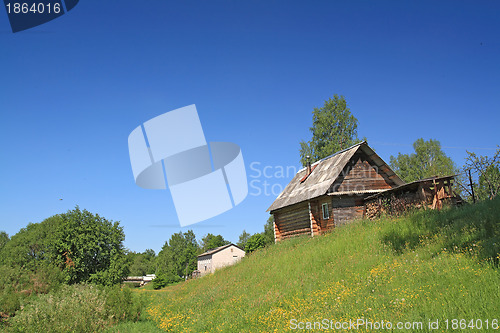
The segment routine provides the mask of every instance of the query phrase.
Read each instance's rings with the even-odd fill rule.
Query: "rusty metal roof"
[[[344,168],[357,151],[362,151],[386,176],[389,179],[397,186],[405,184],[390,168],[368,145],[365,141],[364,141],[344,150],[338,152],[314,163],[312,166],[316,166],[309,176],[301,184],[300,180],[305,176],[307,172],[306,168],[299,170],[295,176],[267,210],[272,211],[291,205],[318,197],[326,194],[331,186],[341,173]]]

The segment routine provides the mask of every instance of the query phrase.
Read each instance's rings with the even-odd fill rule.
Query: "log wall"
[[[313,234],[316,235],[322,234],[333,229],[335,225],[334,216],[334,212],[332,202],[332,200],[330,196],[325,195],[325,196],[320,197],[315,200],[310,202],[311,206],[312,217],[313,223]],[[323,215],[322,206],[324,203],[328,203],[329,215],[329,219],[323,219]]]
[[[350,223],[355,220],[363,217],[364,213],[363,197],[359,196],[342,196],[340,197],[332,197],[333,211],[335,223],[335,226],[339,226],[344,225]]]
[[[275,240],[279,241],[293,236],[305,234],[311,234],[311,223],[309,211],[309,206],[307,202],[303,202],[298,204],[283,208],[273,212],[275,229]]]
[[[312,236],[319,235],[332,230],[337,226],[344,225],[364,216],[363,196],[344,196],[338,197],[325,195],[309,202],[305,202],[280,209],[274,212],[275,241],[279,241],[294,236],[307,234]],[[322,205],[328,202],[329,214],[329,218],[323,219]]]

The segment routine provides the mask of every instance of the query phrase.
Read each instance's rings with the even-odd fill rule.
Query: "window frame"
[[[330,219],[330,214],[329,210],[328,203],[323,203],[322,206],[322,218],[323,220],[327,220]],[[325,213],[326,211],[326,216],[325,217]],[[325,209],[326,206],[326,210]]]

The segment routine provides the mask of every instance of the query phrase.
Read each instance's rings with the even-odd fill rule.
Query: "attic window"
[[[323,205],[322,203],[322,211],[323,219],[329,219],[329,212],[328,203],[324,203]]]

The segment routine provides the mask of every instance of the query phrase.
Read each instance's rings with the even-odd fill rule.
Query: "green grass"
[[[92,285],[79,284],[81,285],[65,285],[46,294],[40,294],[24,300],[20,310],[4,324],[0,326],[0,331],[29,333],[50,332],[100,332],[115,324],[130,323],[140,320],[140,316],[144,302],[128,288],[121,290],[117,287],[99,287]],[[155,326],[150,320],[146,326]],[[141,327],[137,325],[134,329]]]
[[[387,218],[375,221],[362,221],[336,230],[330,234],[321,237],[291,239],[259,251],[245,258],[240,264],[220,270],[211,275],[157,291],[142,289],[136,290],[148,303],[146,318],[163,330],[175,332],[290,332],[291,320],[295,319],[299,322],[330,320],[342,322],[361,319],[368,321],[389,321],[394,325],[399,322],[422,322],[423,329],[412,331],[427,332],[429,320],[439,320],[439,331],[445,331],[445,320],[461,319],[479,319],[490,325],[493,319],[500,319],[500,274],[498,268],[500,225],[500,200],[465,207],[440,211],[423,211],[395,219]],[[128,324],[124,332],[143,332],[147,323]],[[360,325],[358,332],[367,331]]]
[[[140,320],[137,322],[124,322],[114,326],[110,327],[103,332],[108,333],[134,333],[138,332],[147,333],[159,333],[164,331],[157,327],[156,322],[149,320]]]
[[[446,332],[446,319],[450,329],[454,323],[452,319],[481,320],[483,328],[487,325],[496,327],[500,318],[500,199],[475,205],[439,211],[421,211],[398,218],[384,218],[374,221],[361,221],[339,228],[324,236],[294,238],[255,252],[240,263],[199,279],[178,283],[160,290],[152,290],[152,283],[140,288],[110,289],[97,289],[90,286],[70,286],[50,294],[38,296],[11,319],[5,330],[16,332],[82,332],[101,331],[117,333],[146,332],[280,332],[293,331],[290,327],[301,322],[325,324],[363,320],[381,323],[422,323],[422,328],[402,330],[408,332]],[[430,330],[427,323],[439,320],[439,329]],[[357,332],[375,331],[360,325]]]

